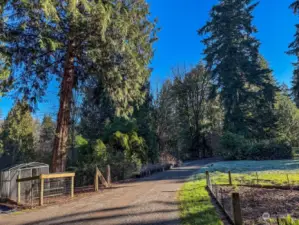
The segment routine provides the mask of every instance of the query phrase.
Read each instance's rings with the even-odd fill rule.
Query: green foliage
[[[144,87],[146,93],[146,97],[144,102],[141,106],[137,107],[135,107],[133,116],[136,120],[137,132],[139,136],[143,138],[145,142],[144,144],[144,148],[147,148],[147,157],[149,162],[154,163],[158,161],[158,159],[159,153],[157,140],[156,136],[155,115],[155,109],[153,103],[153,97],[150,92],[150,86],[149,81]]]
[[[293,63],[294,67],[292,85],[292,94],[296,104],[298,108],[299,106],[299,59],[298,55],[299,49],[298,50],[299,38],[299,24],[297,24],[296,27],[295,40],[289,45],[289,49],[288,54],[293,55],[295,55],[297,58],[297,62]],[[290,5],[290,7],[293,11],[295,15],[299,15],[299,2],[298,0],[294,0],[296,1]]]
[[[243,136],[227,132],[229,133],[224,134],[221,140],[221,149],[220,153],[225,159],[234,160],[266,160],[285,159],[289,159],[293,158],[293,154],[291,145],[285,142],[274,140],[275,139],[256,141],[252,141],[248,140]]]
[[[118,131],[112,135],[109,141],[109,146],[115,150],[123,152],[126,158],[127,159],[134,158],[138,159],[143,162],[146,162],[147,150],[147,148],[145,142],[143,138],[138,136],[139,135],[135,132],[134,132],[127,134],[122,133]]]
[[[273,124],[271,122],[273,111],[272,112],[274,102],[275,86],[271,81],[271,71],[261,60],[259,53],[259,41],[252,35],[257,31],[255,27],[252,23],[253,18],[252,14],[257,5],[250,0],[220,0],[218,4],[213,7],[210,13],[211,19],[199,30],[199,34],[203,37],[204,50],[206,65],[211,75],[214,84],[212,94],[219,91],[225,114],[224,123],[224,130],[227,131],[253,138],[266,138],[267,134]],[[258,116],[257,111],[262,117]]]
[[[280,143],[276,141],[271,140],[267,140],[265,141],[261,141],[252,145],[247,154],[248,154],[248,159],[257,160],[268,160],[287,159],[292,159],[293,157],[292,147],[287,143]]]
[[[299,146],[298,138],[299,132],[299,111],[295,104],[288,95],[288,94],[283,92],[277,94],[276,99],[275,109],[277,116],[278,120],[277,121],[277,128],[276,135],[277,139],[291,143],[292,146]]]
[[[25,102],[17,102],[16,104],[9,113],[7,117],[4,122],[3,131],[3,136],[4,154],[12,156],[12,163],[21,162],[28,162],[34,158],[35,154],[34,150],[33,129],[33,120],[28,104]]]
[[[220,105],[219,98],[210,99],[210,89],[212,85],[212,81],[210,75],[206,70],[204,65],[201,63],[189,71],[185,68],[177,68],[174,72],[174,79],[166,81],[163,85],[158,96],[156,107],[156,125],[160,151],[165,151],[170,153],[180,159],[204,157],[213,156],[213,151],[207,143],[208,136],[215,133],[219,133],[222,129],[222,110]]]
[[[76,165],[77,171],[81,171],[82,175],[86,176],[94,170],[96,165],[103,170],[104,172],[108,163],[111,167],[112,175],[113,180],[125,179],[130,177],[141,168],[142,162],[146,162],[147,150],[146,144],[143,138],[138,136],[137,132],[132,132],[127,134],[117,131],[104,143],[101,139],[93,140],[89,141],[81,136],[76,136],[76,149],[78,153],[78,161]]]
[[[148,66],[153,55],[152,45],[156,38],[155,22],[149,19],[149,6],[144,0],[138,1],[125,1],[111,0],[107,1],[85,0],[76,1],[40,0],[36,2],[17,0],[13,2],[9,1],[4,5],[0,20],[12,20],[16,23],[3,23],[4,47],[0,49],[0,54],[8,54],[14,65],[7,63],[12,79],[17,79],[18,73],[23,78],[14,83],[14,88],[28,99],[34,103],[44,95],[51,76],[56,75],[59,81],[64,70],[65,60],[68,59],[69,54],[77,60],[74,64],[75,82],[74,87],[86,87],[87,81],[91,79],[101,86],[97,87],[102,89],[112,101],[116,114],[125,116],[132,113],[133,108],[132,103],[141,103],[146,95],[142,91],[142,87],[149,77],[150,73]],[[14,73],[15,69],[22,72]]]
[[[102,161],[107,161],[107,148],[105,144],[104,144],[102,140],[98,139],[99,140],[96,140],[95,144],[92,146],[95,152],[96,159],[97,161],[104,160]]]
[[[43,0],[33,1],[16,0],[2,2],[0,18],[1,31],[0,40],[1,44],[0,51],[0,85],[3,89],[8,88],[9,81],[14,81],[13,88],[19,98],[27,100],[29,104],[35,106],[42,97],[46,95],[47,87],[54,76],[60,84],[60,106],[53,155],[53,170],[64,171],[67,152],[66,145],[68,137],[68,126],[70,119],[72,92],[75,88],[81,92],[93,92],[88,100],[93,100],[99,97],[93,93],[100,90],[110,101],[113,114],[120,116],[127,117],[132,114],[134,106],[142,104],[145,97],[143,86],[148,81],[151,71],[148,66],[153,56],[153,43],[156,39],[156,22],[150,20],[149,7],[145,0],[136,1],[100,0]]]
[[[299,220],[295,220],[289,215],[285,218],[280,219],[280,223],[278,224],[285,225],[299,225]],[[274,219],[273,221],[275,221]]]
[[[248,140],[243,136],[237,134],[229,133],[231,132],[227,132],[222,136],[221,141],[221,146],[220,155],[222,155],[225,159],[232,160],[238,160],[247,159],[248,149],[250,148],[250,144]]]
[[[55,128],[56,126],[52,119],[52,117],[48,115],[45,115],[42,121],[39,133],[39,143],[37,147],[37,159],[42,162],[44,162],[48,164],[50,164],[51,161],[50,161],[52,154],[53,145],[55,133]]]

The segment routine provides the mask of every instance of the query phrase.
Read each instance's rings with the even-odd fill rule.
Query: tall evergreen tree
[[[206,47],[204,51],[207,67],[210,72],[215,85],[214,90],[219,91],[224,107],[225,118],[224,123],[224,129],[236,133],[251,136],[256,132],[252,126],[250,115],[253,114],[258,104],[255,99],[259,99],[261,95],[267,102],[272,101],[264,96],[265,92],[263,90],[269,87],[269,76],[270,70],[261,66],[259,58],[259,49],[260,43],[253,35],[257,30],[252,24],[252,13],[258,4],[250,0],[220,0],[219,4],[215,5],[210,12],[211,19],[199,30],[199,34],[204,36],[203,42]]]
[[[137,119],[136,120],[137,126],[137,133],[145,140],[147,147],[148,151],[147,152],[147,159],[152,163],[156,162],[158,158],[158,149],[157,140],[155,132],[154,119],[154,112],[153,97],[150,92],[150,84],[148,81],[144,86],[144,90],[146,93],[146,97],[144,102],[140,107],[136,107],[134,111],[133,118]]]
[[[43,119],[40,127],[40,131],[38,155],[40,160],[44,162],[50,163],[49,158],[50,157],[51,157],[53,145],[55,134],[55,126],[56,126],[52,119],[52,117],[48,115],[45,115]]]
[[[295,55],[297,58],[297,62],[294,63],[294,68],[292,84],[292,94],[294,98],[296,104],[299,109],[299,24],[297,24],[296,27],[295,40],[289,45],[289,49],[288,54]],[[290,7],[293,11],[295,15],[299,16],[299,0],[296,0],[295,2],[290,5]]]
[[[28,162],[35,158],[34,157],[35,151],[34,153],[33,123],[33,119],[29,107],[27,103],[23,101],[24,102],[17,102],[15,106],[12,108],[4,122],[3,137],[4,150],[4,154],[11,156],[12,160],[12,164],[19,162]]]
[[[44,95],[50,80],[55,75],[60,84],[60,105],[57,120],[57,125],[53,151],[52,168],[54,172],[64,171],[66,166],[67,144],[69,133],[70,115],[73,89],[83,87],[89,78],[93,77],[102,83],[103,90],[111,99],[115,107],[116,115],[126,115],[132,112],[132,103],[141,102],[144,96],[140,89],[150,74],[148,66],[153,54],[152,43],[155,39],[154,24],[148,19],[149,7],[144,0],[137,1],[131,0],[127,1],[109,0],[40,0],[36,1],[8,0],[1,3],[1,24],[3,44],[0,53],[9,55],[11,60],[4,65],[11,71],[9,80],[13,80],[14,87],[25,99],[34,104]]]

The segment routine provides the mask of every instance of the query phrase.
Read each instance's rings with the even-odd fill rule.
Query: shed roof
[[[26,163],[14,165],[3,169],[0,171],[16,170],[30,168],[36,168],[45,167],[49,167],[49,165],[44,163],[36,162],[29,162],[31,163]]]

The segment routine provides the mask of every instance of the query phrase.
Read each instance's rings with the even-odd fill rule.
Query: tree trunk
[[[71,40],[68,45],[68,50],[67,54],[64,68],[64,72],[61,84],[60,97],[60,103],[58,115],[57,120],[57,124],[56,133],[54,141],[52,160],[52,169],[51,167],[52,172],[64,172],[66,168],[67,154],[67,143],[69,131],[70,117],[71,104],[72,98],[72,92],[74,84],[75,73],[74,72],[74,54],[73,50],[74,48],[74,44]]]

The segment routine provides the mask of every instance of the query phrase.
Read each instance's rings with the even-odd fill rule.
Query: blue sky
[[[217,0],[148,0],[151,7],[152,17],[158,19],[161,30],[158,35],[159,39],[155,46],[155,56],[152,63],[153,73],[151,79],[152,86],[161,85],[163,81],[171,76],[171,69],[176,66],[181,65],[194,65],[200,61],[203,57],[202,53],[203,47],[197,34],[197,30],[204,25],[209,18],[209,12],[212,6],[218,2]],[[257,37],[261,42],[261,53],[269,63],[274,72],[275,78],[280,82],[290,83],[292,75],[294,57],[285,54],[288,48],[289,43],[293,40],[293,36],[295,32],[295,24],[299,22],[299,18],[295,17],[288,6],[295,0],[260,0],[260,4],[256,9],[254,13],[255,18],[254,23],[258,29]],[[45,102],[39,105],[39,109],[35,115],[39,117],[46,113],[50,113],[55,115],[58,105],[57,89],[55,85],[51,85],[49,94],[45,98]],[[0,101],[0,109],[5,117],[12,105],[12,99],[5,98]]]

